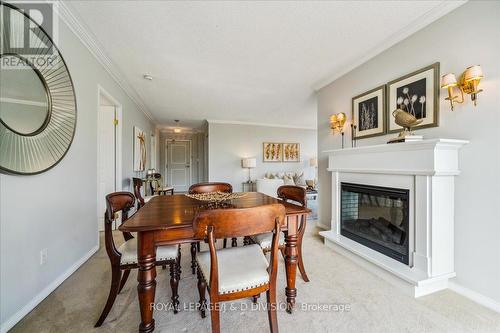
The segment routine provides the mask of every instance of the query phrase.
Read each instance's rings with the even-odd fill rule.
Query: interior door
[[[99,229],[100,231],[104,230],[104,213],[106,209],[105,196],[110,193],[115,192],[117,187],[116,180],[116,127],[115,123],[116,115],[116,110],[114,106],[100,106],[99,113],[99,149],[99,187],[98,202],[99,208],[98,213]]]
[[[173,186],[175,192],[181,192],[188,191],[189,187],[191,184],[191,149],[190,141],[168,140],[166,147],[166,172],[168,185]]]

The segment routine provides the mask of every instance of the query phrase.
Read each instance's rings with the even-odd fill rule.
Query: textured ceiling
[[[198,126],[203,119],[227,120],[311,127],[316,127],[316,101],[314,90],[413,32],[457,6],[441,1],[371,1],[294,2],[194,2],[131,1],[73,1],[65,3],[102,46],[105,52],[143,101],[159,125],[172,125],[174,119],[180,119],[183,126]],[[144,73],[152,74],[154,81],[143,80]]]

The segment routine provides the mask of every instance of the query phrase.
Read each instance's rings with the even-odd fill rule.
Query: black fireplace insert
[[[409,261],[409,190],[348,183],[341,183],[341,235],[349,238],[370,248],[408,265]]]

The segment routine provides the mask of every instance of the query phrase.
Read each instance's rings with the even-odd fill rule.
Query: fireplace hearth
[[[342,235],[405,264],[409,265],[409,190],[348,183],[341,183],[341,235]]]

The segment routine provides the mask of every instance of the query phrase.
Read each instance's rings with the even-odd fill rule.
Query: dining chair
[[[197,254],[197,262],[198,286],[200,299],[198,305],[202,318],[205,318],[206,302],[206,288],[209,294],[212,331],[216,333],[220,332],[220,302],[230,301],[249,297],[266,291],[268,318],[271,332],[278,332],[276,296],[277,259],[279,247],[280,226],[284,223],[285,215],[285,207],[279,203],[250,208],[205,210],[199,213],[194,219],[193,226],[195,237],[199,239],[204,239],[208,242],[209,250]],[[234,247],[216,250],[214,240],[229,237],[242,237],[246,235],[254,235],[272,232],[272,239],[270,261],[268,262],[260,247],[256,243],[241,247]],[[245,221],[245,223],[234,223],[234,221]]]
[[[233,189],[231,184],[222,182],[202,182],[190,186],[188,192],[190,194],[198,194],[216,192],[232,193]],[[200,242],[192,242],[191,245],[191,264],[192,274],[195,274],[196,270],[196,252],[200,252]],[[232,242],[232,246],[235,247],[237,246],[237,239],[233,237]],[[227,246],[227,239],[223,239],[223,247],[226,248]]]
[[[117,212],[122,211],[122,223],[128,219],[128,214],[130,210],[134,205],[135,199],[131,192],[116,192],[106,195],[106,211],[104,215],[105,227],[104,233],[106,250],[111,264],[111,271],[112,275],[110,291],[105,305],[95,327],[100,327],[106,318],[113,305],[116,298],[123,288],[130,274],[130,269],[138,269],[137,248],[137,240],[128,232],[122,232],[125,242],[117,248],[114,241],[112,227],[112,223]],[[178,313],[179,304],[178,287],[178,283],[180,279],[180,263],[181,257],[179,245],[170,245],[168,246],[157,246],[155,266],[170,265],[170,284],[172,292],[171,300],[173,305],[174,313]]]
[[[306,189],[300,186],[288,185],[282,185],[277,190],[277,196],[285,202],[292,201],[299,204],[304,207],[307,207]],[[309,283],[309,279],[304,267],[302,251],[302,243],[306,225],[306,218],[303,216],[299,222],[297,237],[298,267],[303,280]],[[265,254],[271,250],[272,234],[268,233],[266,234],[262,234],[251,237],[252,241],[260,246]],[[279,245],[283,257],[285,253],[285,242],[284,235],[280,234]]]
[[[152,180],[150,184],[151,193],[161,195],[165,195],[169,192],[172,196],[174,193],[174,187],[170,186],[163,186],[162,181],[162,177],[160,173],[156,173],[152,174]]]
[[[148,201],[152,199],[155,195],[147,196],[145,194],[144,198],[141,193],[141,190],[143,183],[142,179],[138,178],[133,178],[132,177],[134,194],[137,199],[137,209],[139,209],[145,205]]]

